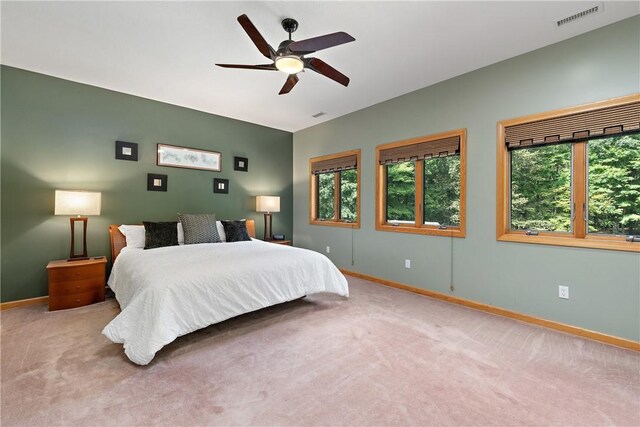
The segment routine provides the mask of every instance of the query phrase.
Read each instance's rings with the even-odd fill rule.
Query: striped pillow
[[[184,232],[184,243],[187,244],[210,243],[219,243],[221,241],[216,224],[215,214],[180,214],[179,212],[178,217],[182,225]]]

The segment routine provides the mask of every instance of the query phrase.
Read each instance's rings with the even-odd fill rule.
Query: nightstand
[[[276,244],[292,246],[292,241],[290,240],[266,240],[267,242]]]
[[[84,306],[105,300],[106,257],[92,257],[87,260],[76,261],[58,260],[49,262],[47,266],[49,277],[49,307],[50,311]]]

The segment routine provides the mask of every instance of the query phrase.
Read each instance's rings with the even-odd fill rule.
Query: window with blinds
[[[465,237],[465,194],[466,172],[466,130],[462,129],[381,145],[376,148],[377,169],[376,174],[376,229],[383,231],[403,232],[461,237]]]
[[[312,158],[309,162],[310,177],[310,224],[359,228],[360,222],[360,150],[353,150],[345,152]]]
[[[621,98],[509,120],[498,123],[498,161],[497,236],[498,240],[636,251],[640,249],[634,242],[640,234],[640,94],[635,94]]]

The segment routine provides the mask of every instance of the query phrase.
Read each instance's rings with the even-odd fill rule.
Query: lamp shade
[[[280,197],[276,196],[256,196],[256,212],[280,212]]]
[[[100,215],[101,207],[101,192],[71,191],[55,190],[55,215]]]

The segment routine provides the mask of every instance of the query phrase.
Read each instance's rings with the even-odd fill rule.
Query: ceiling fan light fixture
[[[275,59],[275,65],[278,70],[288,74],[295,74],[303,70],[304,66],[303,61],[299,57],[292,55],[286,56],[281,56]]]

